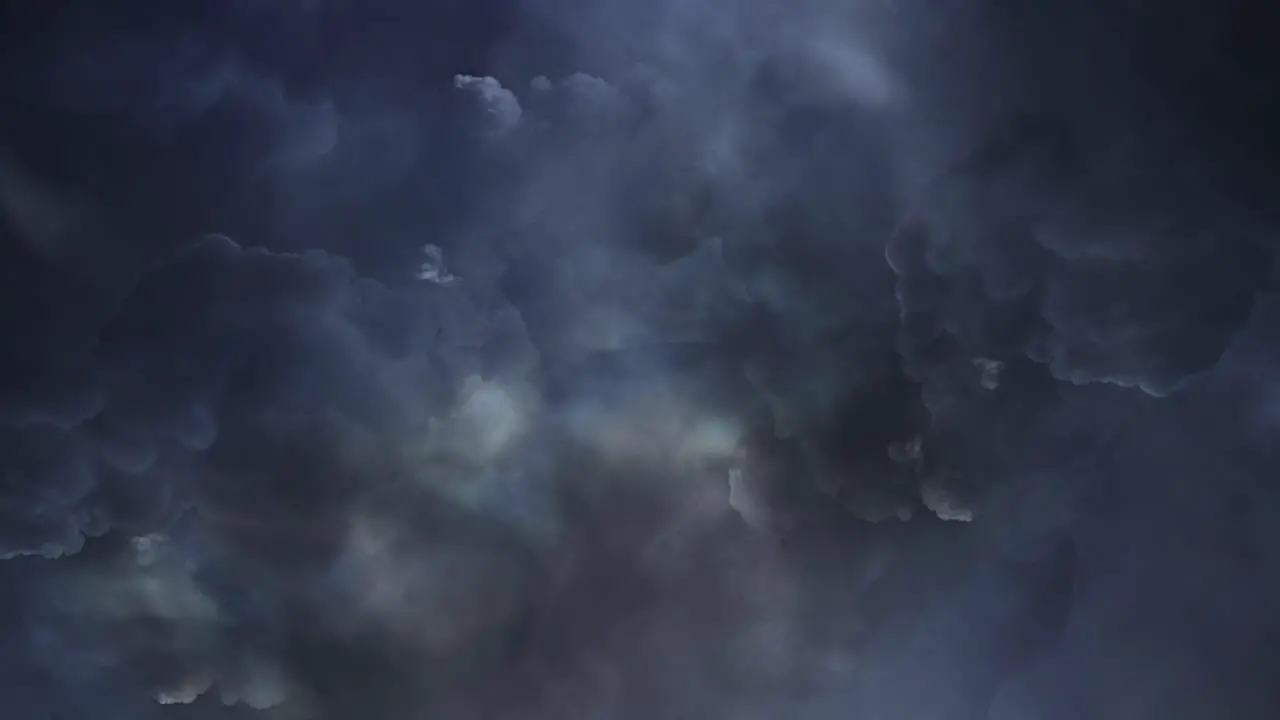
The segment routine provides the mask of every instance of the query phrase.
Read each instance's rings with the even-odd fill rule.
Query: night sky
[[[1280,717],[1280,188],[1280,12],[1262,1],[921,0],[13,0],[0,6],[0,717],[24,720],[1265,720]]]

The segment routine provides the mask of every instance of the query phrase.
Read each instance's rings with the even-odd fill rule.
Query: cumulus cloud
[[[510,132],[519,125],[523,112],[520,102],[512,91],[506,88],[495,78],[460,74],[454,77],[454,87],[473,93],[479,100],[491,125],[491,132],[496,135],[503,135]]]
[[[1212,32],[1171,9],[1101,15],[1073,3],[1018,10],[998,3],[565,2],[459,8],[248,2],[141,18],[75,3],[62,13],[15,13],[0,113],[0,442],[0,621],[0,677],[23,717],[261,718],[916,717],[1159,715],[1175,702],[1266,718],[1265,639],[1275,633],[1271,472],[1271,215],[1265,200],[1270,161],[1242,152],[1266,97],[1214,58]],[[1204,73],[1185,73],[1161,28],[1178,26]],[[1213,113],[1174,91],[1202,79]]]

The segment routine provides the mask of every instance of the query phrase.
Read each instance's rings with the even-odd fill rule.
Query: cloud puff
[[[491,125],[490,132],[499,136],[510,132],[519,125],[523,112],[521,105],[513,92],[502,86],[499,81],[491,77],[482,77],[460,74],[454,77],[454,87],[465,90],[477,96],[483,107]]]

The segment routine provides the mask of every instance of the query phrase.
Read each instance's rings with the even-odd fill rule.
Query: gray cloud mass
[[[913,719],[1274,718],[1280,539],[1277,535],[1274,293],[1276,60],[1262,4],[1040,3],[493,0],[479,3],[205,2],[162,8],[135,2],[27,5],[0,11],[0,629],[0,700],[16,719],[537,720],[909,718]]]

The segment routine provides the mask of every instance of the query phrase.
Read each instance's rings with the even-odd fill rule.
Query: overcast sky
[[[19,720],[774,720],[1171,720],[1276,718],[1280,643],[1280,308],[1275,291],[1280,48],[1265,4],[975,0],[189,0],[182,2],[12,2],[0,11],[0,711]]]

